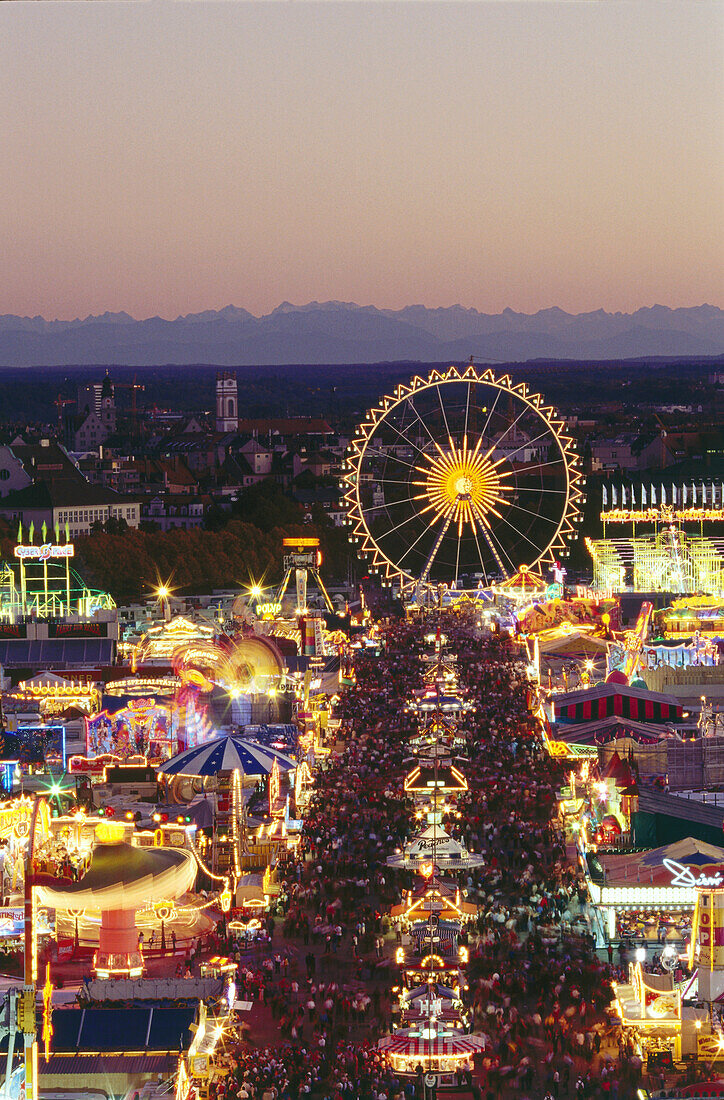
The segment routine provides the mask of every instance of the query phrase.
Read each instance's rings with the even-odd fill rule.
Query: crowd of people
[[[276,938],[297,951],[292,963],[276,964],[274,943],[266,963],[239,976],[246,992],[269,1005],[279,1028],[279,1043],[259,1048],[241,1044],[230,1053],[229,1076],[215,1084],[216,1097],[291,1100],[307,1095],[331,1099],[389,1100],[422,1095],[422,1076],[397,1079],[374,1042],[391,1027],[391,970],[384,965],[395,952],[387,914],[416,876],[411,872],[390,870],[385,859],[415,833],[414,807],[403,786],[416,719],[403,705],[421,683],[425,628],[420,623],[396,621],[384,626],[380,656],[361,655],[355,665],[356,685],[343,694],[338,709],[345,749],[327,759],[308,807],[301,843],[281,867]],[[583,886],[567,861],[563,837],[552,822],[561,770],[545,753],[528,702],[528,683],[519,652],[507,637],[481,633],[470,619],[447,613],[442,623],[462,687],[476,707],[462,718],[468,790],[444,822],[447,831],[486,858],[483,865],[459,876],[458,883],[478,908],[477,921],[470,927],[466,1000],[474,1031],[488,1039],[469,1084],[472,1095],[487,1097],[634,1097],[641,1064],[626,1047],[608,1062],[599,1056],[611,992],[605,965],[598,960],[588,936],[564,932],[578,906]]]

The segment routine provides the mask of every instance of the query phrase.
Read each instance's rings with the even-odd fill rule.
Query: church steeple
[[[231,372],[219,372],[216,376],[216,430],[220,432],[236,432],[238,428],[238,390],[236,374]]]

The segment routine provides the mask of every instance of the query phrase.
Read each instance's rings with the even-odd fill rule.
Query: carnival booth
[[[159,767],[159,773],[169,776],[212,778],[224,772],[238,772],[242,779],[256,782],[260,776],[267,775],[272,771],[275,761],[284,773],[293,773],[297,766],[293,759],[276,749],[242,738],[226,735],[209,740],[201,745],[186,750],[166,761]]]
[[[390,867],[419,870],[431,861],[440,869],[463,870],[484,865],[486,859],[480,854],[469,852],[461,842],[455,839],[440,825],[432,824],[424,829],[405,845],[404,849],[387,858],[387,863]]]
[[[387,1057],[394,1072],[406,1076],[415,1076],[420,1065],[426,1076],[426,1083],[439,1087],[455,1086],[457,1069],[472,1070],[474,1056],[486,1049],[486,1040],[484,1036],[462,1034],[458,1030],[433,1017],[412,1027],[399,1029],[394,1035],[378,1040],[377,1049]]]
[[[18,703],[27,703],[37,705],[39,713],[43,719],[61,716],[71,708],[89,715],[98,708],[100,696],[97,686],[93,681],[84,679],[67,679],[49,671],[44,671],[26,680],[20,681],[17,686],[8,693],[8,700]]]
[[[178,803],[189,802],[200,789],[208,791],[213,803],[213,824],[209,834],[198,840],[207,847],[213,872],[233,875],[237,878],[242,871],[262,870],[272,862],[280,848],[286,848],[291,843],[288,808],[289,797],[294,795],[296,762],[278,750],[239,738],[223,735],[179,754],[159,767],[159,775],[166,777],[169,798]],[[263,828],[256,833],[247,829],[246,804],[261,776],[269,776],[269,803],[271,814],[281,805],[281,814],[272,830]]]
[[[436,914],[442,921],[457,921],[464,923],[475,919],[478,911],[477,905],[467,901],[459,886],[434,879],[428,883],[423,883],[406,892],[402,902],[391,907],[390,914],[392,922],[409,923],[428,920],[431,913]]]
[[[674,696],[650,691],[644,687],[638,687],[620,683],[604,682],[591,687],[558,695],[553,697],[554,719],[557,726],[569,726],[605,719],[611,716],[628,719],[642,723],[661,725],[676,724],[682,721],[683,713],[682,703]]]
[[[463,1030],[467,1023],[467,1015],[462,1001],[450,987],[437,982],[429,982],[410,989],[405,989],[400,993],[399,1004],[401,1018],[405,1026],[411,1026],[433,1016],[457,1030]]]
[[[691,936],[692,919],[697,893],[697,884],[705,880],[711,868],[719,870],[724,863],[724,849],[690,838],[644,852],[617,854],[613,852],[599,852],[587,859],[588,884],[592,901],[602,911],[610,940],[616,940],[628,935],[635,941],[673,946],[677,953],[683,951]]]
[[[415,800],[428,802],[432,797],[454,797],[465,793],[469,789],[465,777],[459,769],[453,765],[442,767],[431,766],[423,762],[419,762],[406,777],[404,787],[406,793],[411,795]]]
[[[434,712],[453,717],[459,717],[463,714],[474,710],[472,702],[463,698],[462,695],[451,690],[447,693],[441,694],[436,687],[429,686],[415,691],[405,705],[405,711],[423,719]]]
[[[456,954],[458,950],[458,941],[460,934],[460,924],[456,921],[446,921],[441,919],[436,915],[430,915],[427,920],[413,923],[410,927],[410,935],[413,942],[415,951],[418,956],[424,957],[432,953],[446,958]]]
[[[711,639],[724,639],[724,598],[704,595],[702,596],[687,596],[674,601],[670,607],[657,611],[654,615],[654,630],[657,637],[688,640],[697,637],[705,636]]]
[[[136,667],[149,666],[172,666],[175,652],[191,645],[202,646],[206,644],[213,644],[217,629],[212,625],[192,621],[182,616],[177,616],[172,619],[149,627],[142,636],[133,654],[134,672]]]
[[[424,758],[444,755],[451,756],[463,751],[465,744],[465,738],[456,719],[439,714],[435,714],[427,721],[422,724],[418,733],[409,737],[408,742],[412,754],[419,756],[421,765]]]
[[[701,1037],[709,1034],[711,1030],[708,1011],[702,1007],[683,1005],[681,991],[677,990],[672,973],[657,974],[646,971],[640,961],[629,965],[629,980],[625,983],[613,983],[614,1006],[623,1026],[633,1029],[636,1043],[650,1070],[670,1067],[685,1058],[698,1056]]]

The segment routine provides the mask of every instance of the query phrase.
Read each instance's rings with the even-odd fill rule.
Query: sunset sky
[[[0,256],[0,312],[67,318],[108,310],[169,317],[232,303],[263,314],[284,300],[338,299],[382,306],[464,304],[492,313],[503,309],[632,310],[645,305],[722,304],[724,281],[724,6],[719,2],[644,2],[310,3],[21,3],[0,5]]]

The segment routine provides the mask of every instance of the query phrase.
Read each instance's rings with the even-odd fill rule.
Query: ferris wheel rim
[[[527,412],[538,418],[545,427],[540,439],[549,434],[557,449],[557,457],[530,469],[557,464],[565,474],[565,488],[555,490],[538,488],[538,492],[554,492],[564,497],[555,529],[540,550],[526,562],[513,565],[514,570],[525,564],[530,569],[566,554],[566,541],[574,536],[574,524],[580,515],[579,503],[583,501],[584,481],[573,439],[566,431],[566,425],[553,406],[545,403],[543,396],[530,388],[527,382],[514,383],[509,373],[497,377],[491,368],[480,371],[470,363],[464,370],[454,365],[443,371],[434,368],[425,378],[417,374],[407,383],[400,383],[373,408],[369,409],[350,444],[342,486],[345,490],[344,501],[348,510],[348,521],[353,527],[350,538],[359,544],[358,553],[370,556],[372,570],[382,570],[387,581],[397,576],[403,586],[418,583],[419,577],[396,561],[379,545],[378,538],[371,531],[360,494],[362,486],[360,471],[365,458],[371,455],[369,448],[376,430],[385,423],[411,446],[424,453],[388,419],[389,414],[406,402],[417,419],[427,431],[434,446],[441,450],[410,398],[417,394],[437,388],[441,410],[450,445],[452,441],[440,388],[449,383],[470,383],[492,387],[497,393],[481,436],[486,432],[501,393],[505,393],[522,404],[522,409],[512,426]],[[395,457],[397,463],[419,471],[415,464]],[[469,385],[464,432],[467,436],[470,389]],[[404,499],[384,505],[412,503]],[[384,451],[376,457],[389,458]]]

